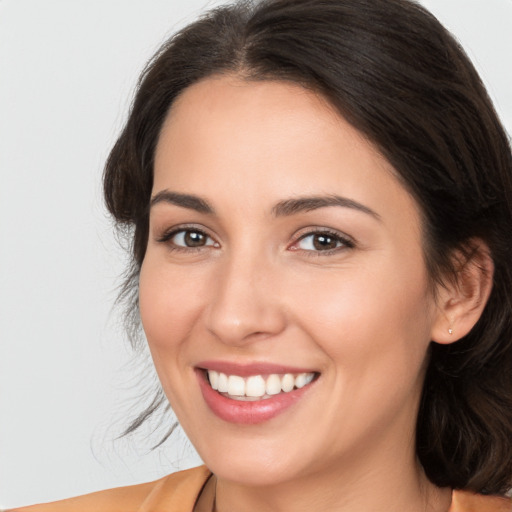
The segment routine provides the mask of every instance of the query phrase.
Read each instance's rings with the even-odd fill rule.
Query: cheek
[[[139,281],[139,303],[141,319],[151,352],[156,364],[159,354],[176,350],[192,329],[200,313],[201,307],[201,299],[204,295],[205,280],[193,272],[176,269],[169,265],[163,264],[149,253],[142,265]]]
[[[398,378],[402,375],[411,381],[422,367],[430,340],[430,304],[426,277],[421,258],[417,264],[405,261],[403,266],[396,265],[396,259],[391,258],[380,265],[363,265],[338,272],[326,273],[310,281],[306,293],[302,293],[297,313],[297,320],[328,356],[334,364],[347,370],[343,375],[360,377],[366,374],[371,381],[377,383],[379,379]]]
[[[387,273],[364,272],[353,274],[353,279],[330,280],[330,284],[319,282],[312,292],[305,295],[302,327],[328,357],[327,373],[332,396],[338,396],[332,408],[327,411],[335,425],[343,424],[346,434],[352,436],[367,434],[391,424],[397,419],[407,415],[407,424],[413,423],[423,384],[426,356],[429,343],[428,300],[422,280],[405,274],[401,277]],[[314,299],[317,294],[324,297],[320,303]]]

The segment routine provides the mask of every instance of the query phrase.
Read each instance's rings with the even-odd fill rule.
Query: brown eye
[[[173,233],[171,236],[167,237],[167,240],[171,242],[174,245],[181,248],[199,248],[209,246],[214,246],[215,244],[214,240],[210,237],[201,231],[197,230],[189,229],[183,229]]]
[[[195,231],[186,231],[184,237],[184,242],[187,247],[197,247],[204,246],[207,241],[207,237],[203,233]]]
[[[307,251],[313,253],[327,252],[337,250],[355,247],[352,241],[337,233],[326,232],[322,231],[318,231],[316,232],[311,232],[303,236],[294,244],[293,249],[298,250]]]
[[[339,245],[339,240],[327,234],[317,234],[312,236],[312,243],[314,248],[319,251],[326,250],[335,249]]]

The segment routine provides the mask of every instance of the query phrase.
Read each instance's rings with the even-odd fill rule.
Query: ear
[[[468,245],[466,251],[456,251],[453,256],[453,262],[456,274],[447,278],[443,284],[438,286],[436,301],[436,312],[432,327],[431,337],[432,341],[442,344],[448,344],[456,341],[467,335],[477,322],[484,309],[492,290],[494,266],[487,244],[479,239],[472,239]]]

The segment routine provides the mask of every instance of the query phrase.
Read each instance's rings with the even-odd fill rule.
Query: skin
[[[199,196],[211,205],[215,213],[207,213],[161,200],[151,207],[149,241],[140,276],[140,311],[148,342],[161,383],[183,428],[209,468],[217,475],[217,507],[219,511],[360,511],[448,511],[451,491],[430,485],[415,457],[414,434],[428,347],[432,339],[449,342],[447,313],[433,298],[423,257],[420,215],[416,203],[395,177],[390,165],[363,136],[334,111],[321,97],[296,85],[276,81],[248,82],[233,76],[209,78],[188,88],[175,103],[163,127],[156,151],[153,196],[166,191]],[[265,362],[309,368],[320,376],[296,404],[271,420],[254,425],[236,425],[217,418],[203,401],[194,367],[203,360],[220,360],[240,363]],[[374,213],[346,206],[330,206],[278,216],[272,212],[277,203],[291,198],[335,195],[355,201]],[[165,234],[180,229],[205,233],[204,246],[186,247],[182,233],[161,241]],[[337,246],[329,251],[314,249],[312,234],[328,229]]]

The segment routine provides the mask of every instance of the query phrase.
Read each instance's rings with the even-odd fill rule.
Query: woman
[[[512,159],[509,143],[475,70],[449,34],[425,10],[409,0],[277,0],[217,9],[169,40],[144,73],[127,124],[107,162],[104,185],[107,206],[121,226],[133,228],[133,269],[124,293],[140,316],[162,388],[179,420],[206,466],[135,487],[112,490],[28,510],[154,510],[235,511],[240,510],[427,511],[512,510],[505,493],[512,487],[512,275]]]

